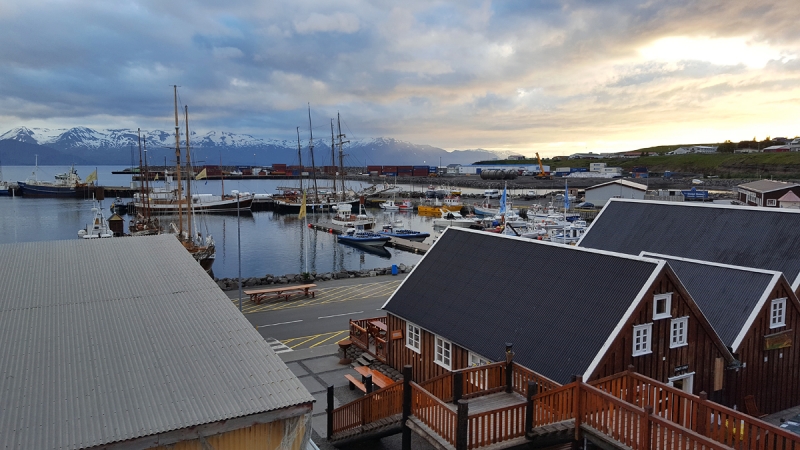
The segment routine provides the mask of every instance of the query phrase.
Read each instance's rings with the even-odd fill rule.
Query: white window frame
[[[694,378],[695,372],[691,372],[677,376],[668,378],[668,386],[674,386],[674,382],[678,380],[685,380],[683,386],[685,387],[681,390],[690,394],[693,394],[694,382]]]
[[[452,342],[437,335],[435,337],[434,362],[448,370],[451,370],[452,364]]]
[[[635,325],[634,324],[632,338],[632,356],[638,356],[652,353],[652,323],[647,323],[649,324]],[[642,332],[641,336],[643,342],[637,342],[637,333],[641,331]]]
[[[770,329],[778,328],[786,326],[786,298],[778,298],[771,301],[769,317],[770,323]]]
[[[476,367],[491,364],[492,362],[486,358],[483,357],[473,352],[469,352],[468,361],[468,367]]]
[[[419,354],[421,351],[421,328],[410,322],[407,322],[406,333],[406,347],[414,351]]]
[[[671,310],[672,292],[667,293],[654,295],[653,304],[653,320],[658,320],[667,318],[671,318]],[[658,304],[661,300],[665,301],[665,313],[658,313]]]
[[[671,320],[670,333],[670,348],[676,348],[686,346],[688,345],[688,316],[677,318]],[[680,331],[677,336],[676,335],[676,331]]]
[[[767,206],[776,206],[777,204],[777,203],[776,199],[767,199]]]

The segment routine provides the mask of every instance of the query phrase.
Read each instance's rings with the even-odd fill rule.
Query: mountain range
[[[124,129],[96,130],[84,127],[59,129],[17,127],[0,135],[0,162],[7,165],[33,165],[38,158],[39,165],[139,165],[139,141],[136,130]],[[266,166],[275,163],[298,164],[298,143],[293,141],[257,138],[250,135],[218,131],[211,131],[204,134],[189,132],[193,164]],[[421,145],[389,138],[354,139],[344,146],[345,165],[352,167],[371,165],[423,165],[470,164],[476,161],[501,158],[505,155],[482,149],[449,151],[428,145]],[[149,163],[153,165],[173,165],[175,160],[175,137],[173,132],[155,130],[142,132],[142,139]],[[316,166],[331,165],[331,142],[319,139],[314,141],[314,162]],[[311,166],[308,141],[301,143],[303,165]],[[185,150],[185,137],[182,133],[181,146]]]

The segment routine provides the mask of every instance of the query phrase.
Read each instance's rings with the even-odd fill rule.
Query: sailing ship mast
[[[185,105],[184,109],[185,116],[186,138],[186,162],[187,184],[186,188],[187,206],[187,224],[188,232],[192,237],[192,241],[194,241],[194,237],[192,223],[193,209],[192,211],[193,201],[191,191],[191,184],[193,172],[191,168],[190,147],[189,138],[188,115],[188,106]]]
[[[302,193],[303,189],[302,168],[303,168],[302,161],[301,148],[299,132],[299,127],[296,127],[297,136],[298,142],[298,159],[300,170],[299,178],[300,182],[300,190]]]
[[[181,170],[181,166],[179,134],[178,109],[177,106],[177,85],[174,85],[174,106],[175,128],[175,132],[176,146],[175,150],[176,158],[176,167],[177,197],[178,205],[179,227],[179,236],[183,237],[183,220],[182,201],[183,197],[182,193]]]
[[[338,136],[339,158],[339,173],[341,178],[341,182],[342,194],[341,201],[344,201],[346,193],[345,186],[345,177],[343,161],[343,144],[350,142],[348,141],[344,141],[345,135],[341,133],[340,115],[337,111]]]
[[[309,147],[312,166],[312,174],[314,186],[314,203],[318,204],[319,202],[317,190],[317,185],[316,172],[314,158],[313,147],[314,149],[313,140],[313,132],[311,124],[310,103],[308,105],[309,129],[310,130]]]

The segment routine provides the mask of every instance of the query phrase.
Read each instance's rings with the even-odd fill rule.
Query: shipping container
[[[413,172],[413,176],[418,177],[427,177],[429,174],[427,167],[424,169],[414,169]]]
[[[570,171],[570,167],[560,167],[555,169],[555,172],[560,173],[558,172],[565,173],[569,173]]]
[[[426,166],[413,166],[414,171],[415,170],[422,169],[428,170],[429,166],[425,165]]]
[[[284,170],[274,170],[269,174],[278,176],[282,176],[286,175],[286,172]]]
[[[397,176],[397,172],[384,172],[384,175],[388,177],[393,177]]]
[[[375,172],[379,174],[382,172],[382,166],[372,165],[368,165],[367,167],[367,171],[370,173]]]
[[[434,166],[431,166],[429,169],[429,173],[433,173],[434,174],[438,173],[438,168]]]
[[[287,166],[286,164],[273,164],[272,166],[274,170],[285,170]]]
[[[398,171],[398,167],[396,166],[383,166],[382,170],[383,170],[384,173],[397,173]]]
[[[571,168],[570,171],[571,173],[580,172],[586,172],[589,170],[586,168]]]
[[[605,167],[606,167],[606,163],[590,163],[589,166],[589,170],[592,172],[602,172]]]
[[[410,171],[413,170],[413,166],[397,166],[398,170],[398,172]]]

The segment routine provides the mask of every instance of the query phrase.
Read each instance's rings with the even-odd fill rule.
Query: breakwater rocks
[[[243,288],[256,286],[319,282],[341,279],[354,278],[364,278],[388,275],[392,275],[392,267],[384,268],[364,269],[356,271],[346,271],[321,273],[276,275],[268,274],[263,277],[250,277],[241,279]],[[221,289],[225,291],[230,290],[238,290],[239,286],[238,279],[234,278],[213,279]],[[408,273],[413,269],[414,265],[397,264],[398,273]]]

